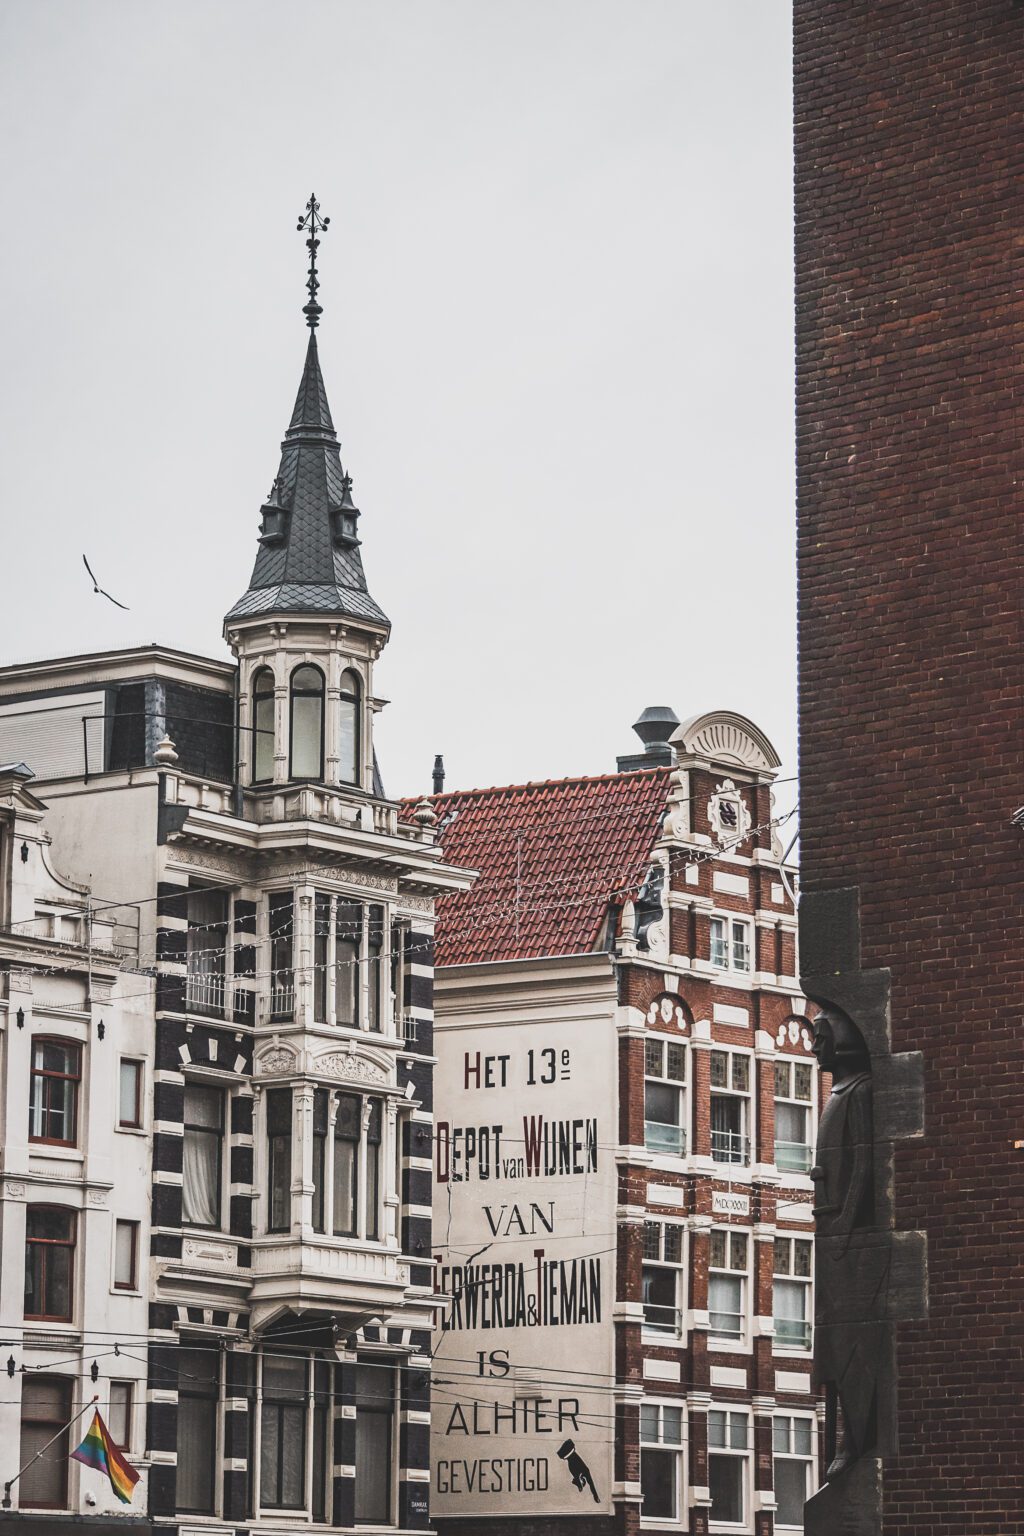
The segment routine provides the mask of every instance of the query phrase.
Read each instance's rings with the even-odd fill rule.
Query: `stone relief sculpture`
[[[826,1392],[826,1479],[831,1480],[875,1446],[877,1417],[876,1364],[883,1342],[875,1330],[884,1323],[886,1286],[890,1257],[888,1240],[876,1233],[874,1195],[873,1093],[870,1057],[861,1034],[846,1015],[835,1009],[820,1013],[814,1022],[813,1052],[823,1070],[832,1074],[832,1093],[820,1120],[815,1163],[810,1175],[815,1187],[816,1257],[816,1379]]]
[[[814,1168],[815,1260],[814,1382],[826,1395],[826,1483],[805,1505],[805,1536],[882,1536],[883,1463],[898,1454],[898,1391],[896,1331],[899,1320],[922,1318],[928,1310],[925,1234],[898,1229],[895,1142],[924,1134],[923,1058],[919,1052],[894,1054],[891,1048],[889,971],[861,969],[859,895],[855,888],[805,893],[800,904],[801,988],[822,1009],[814,1021],[813,1050],[823,1070],[832,1074],[832,1092],[820,1119]]]

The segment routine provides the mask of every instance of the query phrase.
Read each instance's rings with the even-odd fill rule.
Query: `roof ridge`
[[[648,776],[654,777],[667,775],[671,770],[668,765],[656,765],[649,768],[611,771],[601,774],[570,775],[559,779],[530,780],[519,783],[475,787],[470,789],[445,790],[435,794],[402,796],[399,802],[419,802],[424,798],[430,801],[446,800],[451,798],[494,794],[518,790],[539,790],[573,784],[586,784],[608,782],[621,782]]]

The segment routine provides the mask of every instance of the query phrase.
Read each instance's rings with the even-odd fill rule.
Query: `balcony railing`
[[[644,1303],[644,1326],[646,1330],[673,1336],[677,1338],[681,1336],[682,1326],[682,1313],[680,1309],[673,1306]]]
[[[648,1150],[679,1156],[686,1155],[686,1134],[683,1127],[662,1122],[645,1120],[645,1145]]]
[[[710,1332],[716,1336],[730,1338],[743,1338],[743,1314],[729,1311],[722,1311],[710,1310],[709,1315]]]
[[[226,987],[224,974],[210,971],[190,971],[186,978],[185,1000],[187,1008],[208,1013],[223,1014],[225,1006]]]
[[[711,1129],[711,1149],[712,1157],[715,1162],[736,1165],[748,1165],[750,1158],[750,1139],[741,1133]]]
[[[295,998],[294,975],[291,971],[276,974],[272,977],[270,992],[270,1010],[272,1018],[290,1018],[294,1015]]]
[[[774,1323],[776,1345],[786,1348],[808,1350],[811,1346],[811,1323],[801,1320],[775,1318]]]
[[[790,1142],[775,1140],[775,1156],[776,1166],[783,1171],[805,1173],[810,1169],[812,1161],[812,1149],[807,1143]]]

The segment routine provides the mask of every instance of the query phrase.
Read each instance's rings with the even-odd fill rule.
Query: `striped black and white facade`
[[[83,1104],[125,1052],[138,1064],[141,1108],[130,1145],[139,1175],[112,1125],[88,1133],[87,1157],[104,1172],[107,1207],[118,1207],[120,1180],[140,1177],[136,1312],[122,1330],[95,1252],[75,1251],[75,1302],[58,1339],[84,1356],[103,1332],[135,1381],[129,1455],[142,1474],[130,1517],[155,1529],[278,1536],[285,1529],[428,1530],[431,1337],[436,1305],[431,1235],[434,908],[437,896],[467,887],[470,876],[444,865],[426,801],[406,823],[382,786],[373,745],[374,669],[390,625],[365,588],[353,508],[312,339],[249,589],[224,622],[233,661],[215,661],[155,646],[0,669],[0,754],[27,758],[46,824],[66,853],[64,868],[121,923],[104,964],[87,954],[81,1018]],[[90,1502],[97,1475],[74,1468],[51,1503],[27,1508],[14,1495],[10,1521],[84,1523],[97,1532],[112,1508]],[[109,1008],[106,1054],[87,1036],[101,989],[130,1000]],[[29,1429],[0,1446],[0,1482],[12,1475]],[[18,1226],[11,1183],[0,1187],[0,1219],[5,1235]],[[2,971],[8,1039],[15,982]],[[0,1297],[22,1280],[4,1268]],[[81,1371],[67,1391],[81,1403]],[[77,1203],[90,1201],[88,1168]]]

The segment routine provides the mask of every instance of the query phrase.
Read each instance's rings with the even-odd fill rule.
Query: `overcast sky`
[[[353,475],[369,588],[393,621],[392,639],[378,667],[378,750],[389,794],[426,790],[434,752],[444,751],[450,788],[605,771],[636,742],[629,727],[645,704],[670,703],[681,717],[718,706],[748,713],[773,739],[793,773],[795,701],[789,0],[244,0],[3,0],[0,4],[0,167],[6,235],[0,247],[1,658],[7,661],[154,641],[223,658],[222,615],[248,585],[261,504],[274,476],[304,357],[305,248],[294,225],[312,188],[333,221],[321,248],[321,359],[346,469]],[[95,596],[81,564],[82,551],[129,614]]]

